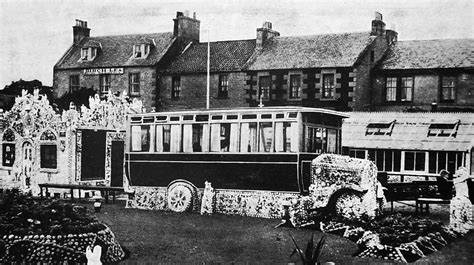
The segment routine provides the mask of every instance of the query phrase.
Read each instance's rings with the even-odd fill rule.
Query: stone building
[[[427,111],[431,110],[446,111],[474,111],[474,39],[448,39],[444,40],[425,40],[399,41],[389,48],[386,55],[377,68],[372,85],[371,99],[372,103],[371,110],[384,111]]]
[[[159,90],[160,106],[157,110],[197,109],[206,107],[207,83],[207,63],[208,43],[196,43],[192,42],[182,54],[178,56],[166,67],[162,70],[161,77],[159,81]],[[246,81],[246,75],[244,71],[247,62],[254,52],[255,48],[255,39],[248,40],[222,41],[209,43],[210,61],[210,79],[209,86],[210,90],[209,101],[210,108],[241,107],[246,106],[244,85]]]
[[[127,91],[129,96],[142,100],[147,110],[155,109],[157,100],[156,94],[157,88],[157,70],[171,58],[180,53],[190,41],[199,42],[199,34],[200,22],[195,16],[189,17],[178,11],[174,23],[173,32],[146,34],[137,34],[114,36],[104,36],[92,37],[86,21],[76,20],[76,24],[73,28],[73,43],[55,65],[53,71],[53,87],[56,97],[60,97],[68,92],[72,92],[81,88],[93,88],[101,95],[106,95],[109,91],[118,92]]]
[[[247,40],[216,42],[210,43],[210,94],[211,108],[226,107],[256,106],[262,103],[269,106],[293,105],[328,108],[339,110],[366,110],[370,104],[370,77],[376,65],[390,45],[397,40],[397,32],[386,29],[381,14],[376,13],[376,17],[372,22],[372,30],[367,32],[288,37],[281,37],[279,32],[273,30],[271,22],[265,22],[262,28],[257,28],[256,40]],[[175,58],[163,71],[159,91],[162,109],[173,110],[206,106],[206,73],[207,45],[203,43],[193,43],[182,55]]]

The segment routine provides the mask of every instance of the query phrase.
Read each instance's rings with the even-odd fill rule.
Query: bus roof
[[[196,109],[190,110],[172,111],[158,112],[154,112],[135,114],[131,114],[131,116],[147,116],[151,114],[166,115],[172,115],[195,114],[208,114],[231,113],[251,113],[274,112],[293,112],[314,113],[318,113],[330,115],[338,116],[342,118],[347,118],[350,116],[346,113],[327,109],[319,108],[306,107],[294,106],[273,106],[269,107],[255,107],[233,108],[211,109]]]

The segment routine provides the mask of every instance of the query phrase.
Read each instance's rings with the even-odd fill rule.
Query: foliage
[[[65,235],[77,233],[83,233],[96,232],[106,228],[101,224],[99,224],[95,218],[87,213],[87,208],[66,203],[55,200],[38,200],[22,194],[15,190],[7,192],[0,204],[0,238],[6,235],[26,236],[27,235]]]
[[[56,98],[55,102],[57,106],[60,110],[65,110],[69,109],[71,101],[72,102],[73,102],[75,106],[79,107],[83,105],[87,107],[89,107],[89,98],[95,96],[96,92],[93,88],[89,88],[81,87],[81,89],[72,92],[68,92],[57,99]]]
[[[6,85],[3,90],[0,90],[0,94],[14,96],[21,96],[24,89],[31,95],[35,89],[39,89],[39,93],[46,96],[49,102],[53,105],[54,103],[54,98],[53,91],[52,87],[48,86],[43,86],[42,82],[38,80],[26,81],[21,79],[18,81],[13,82],[9,85]],[[7,101],[3,107],[4,110],[10,110],[13,106],[15,102],[13,97],[12,99]]]
[[[297,253],[298,253],[302,263],[305,265],[310,265],[317,264],[318,261],[322,253],[322,250],[324,246],[326,238],[325,236],[321,237],[319,241],[315,247],[314,244],[314,235],[312,235],[307,244],[305,251],[304,251],[299,247],[294,238],[290,233],[290,236],[295,246],[295,248],[293,252],[290,256],[290,257]]]

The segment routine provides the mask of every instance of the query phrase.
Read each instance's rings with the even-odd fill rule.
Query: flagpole
[[[207,77],[206,94],[206,109],[209,109],[210,107],[210,30],[211,26],[209,23],[208,32],[208,36],[207,55]]]

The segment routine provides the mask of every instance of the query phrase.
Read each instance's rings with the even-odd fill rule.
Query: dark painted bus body
[[[172,181],[185,180],[200,188],[204,187],[205,180],[211,182],[213,187],[217,189],[287,191],[294,192],[307,193],[310,182],[311,161],[321,153],[341,153],[341,124],[345,114],[330,110],[300,107],[266,107],[256,108],[149,113],[132,115],[128,118],[125,160],[125,169],[130,186],[167,187]]]

